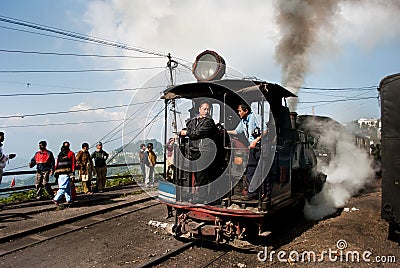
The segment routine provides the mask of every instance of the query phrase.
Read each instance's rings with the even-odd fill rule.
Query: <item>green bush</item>
[[[5,198],[0,198],[0,203],[4,204],[20,202],[32,200],[35,200],[36,198],[36,191],[34,190],[30,190],[26,192],[21,192],[13,193],[9,196]]]

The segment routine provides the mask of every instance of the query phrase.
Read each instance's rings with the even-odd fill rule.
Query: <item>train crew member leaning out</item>
[[[253,135],[254,132],[260,129],[259,123],[257,122],[255,114],[252,112],[250,107],[246,104],[240,104],[237,109],[240,119],[240,121],[235,130],[231,130],[227,131],[229,134],[236,135],[240,133],[244,133],[249,143],[249,157],[246,170],[245,172],[248,183],[250,185],[258,164],[261,154],[261,141],[262,135],[266,135],[268,127],[264,126],[264,132],[260,135]],[[267,203],[270,203],[271,199],[271,187],[269,181],[265,179],[264,192],[264,198]],[[258,191],[254,192],[247,192],[247,195],[241,198],[245,201],[258,198]]]
[[[209,149],[207,146],[207,142],[202,141],[207,138],[212,139],[214,138],[217,132],[217,128],[214,121],[210,115],[211,104],[207,101],[201,101],[199,108],[199,114],[197,115],[186,123],[186,129],[181,130],[180,133],[181,136],[186,136],[189,138],[190,160],[198,160],[201,156],[201,152],[206,153]],[[197,171],[194,173],[196,184],[196,186],[199,186],[197,193],[193,198],[192,203],[206,203],[207,189],[208,188],[200,186],[206,186],[210,182],[209,177],[210,168],[205,168],[205,169]],[[207,158],[203,156],[202,159]]]

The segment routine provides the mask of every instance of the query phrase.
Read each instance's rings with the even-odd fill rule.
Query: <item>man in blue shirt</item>
[[[249,143],[249,157],[245,173],[248,183],[250,184],[256,170],[258,163],[260,159],[261,151],[261,136],[262,138],[260,127],[255,115],[247,104],[240,104],[237,109],[239,116],[241,120],[235,130],[228,131],[229,134],[238,135],[236,134],[244,133]],[[246,196],[242,197],[243,201],[244,200],[258,199],[258,192],[248,192]],[[267,128],[265,125],[264,128],[263,135],[267,134],[266,133]],[[267,199],[269,198],[270,193],[266,193]],[[266,188],[269,189],[268,185]]]

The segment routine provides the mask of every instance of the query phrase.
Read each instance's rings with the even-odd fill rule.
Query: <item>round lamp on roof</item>
[[[224,59],[219,55],[215,52],[210,50],[206,50],[198,55],[194,64],[193,65],[192,71],[197,81],[207,81],[218,80],[222,78],[225,73],[226,68]]]

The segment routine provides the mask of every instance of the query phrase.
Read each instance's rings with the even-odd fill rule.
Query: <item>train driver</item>
[[[205,153],[209,149],[206,142],[202,141],[207,138],[213,139],[217,131],[217,128],[214,121],[210,115],[211,104],[206,99],[200,103],[199,108],[199,114],[197,115],[186,123],[186,129],[181,130],[180,133],[181,136],[186,136],[189,138],[190,160],[198,160],[201,156],[201,152]],[[200,170],[194,173],[196,181],[196,186],[200,186],[197,193],[193,198],[192,203],[206,203],[207,192],[206,187],[200,187],[206,185],[210,182],[209,173],[209,168],[205,168],[207,169]]]

